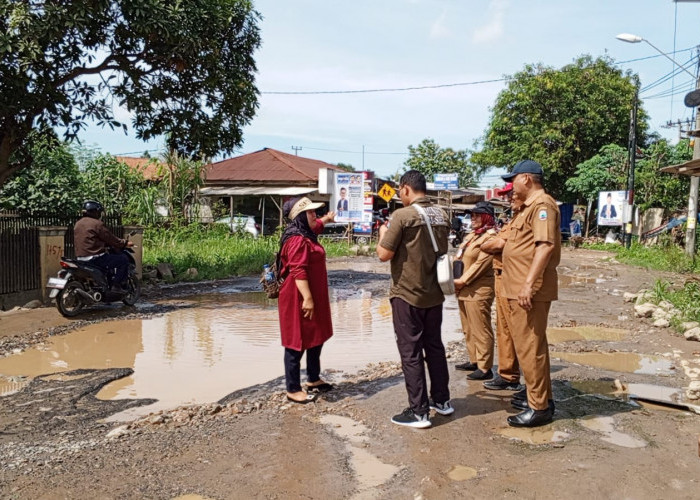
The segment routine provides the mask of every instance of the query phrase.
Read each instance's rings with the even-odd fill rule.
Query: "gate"
[[[0,212],[0,295],[40,289],[44,284],[40,282],[41,278],[38,231],[37,227],[46,226],[68,227],[64,239],[64,250],[63,255],[69,258],[75,258],[73,226],[80,216],[51,215],[22,215],[10,212]],[[103,216],[103,222],[118,237],[123,237],[123,227],[121,221],[121,216]]]

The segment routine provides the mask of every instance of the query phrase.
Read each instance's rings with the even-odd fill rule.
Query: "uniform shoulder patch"
[[[538,216],[539,220],[547,220],[548,216],[547,210],[545,209],[540,209]]]

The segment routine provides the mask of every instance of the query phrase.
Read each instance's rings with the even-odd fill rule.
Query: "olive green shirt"
[[[429,308],[440,304],[445,300],[437,280],[436,259],[438,254],[434,251],[429,232],[421,215],[414,207],[409,206],[396,210],[393,214],[388,228],[380,244],[384,248],[395,253],[391,261],[392,284],[390,291],[390,298],[398,297],[417,308]],[[440,255],[448,252],[448,237],[450,226],[447,214],[440,208],[431,204],[424,196],[412,202],[422,205],[429,217]]]

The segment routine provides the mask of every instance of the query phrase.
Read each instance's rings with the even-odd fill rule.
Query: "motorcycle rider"
[[[122,293],[125,289],[124,285],[128,274],[129,259],[121,250],[133,246],[133,242],[118,238],[110,232],[101,220],[104,209],[101,203],[93,200],[88,200],[83,205],[83,217],[77,221],[74,227],[74,235],[75,253],[77,260],[84,261],[101,268],[105,271],[113,292]],[[109,253],[108,246],[117,251],[117,253]]]

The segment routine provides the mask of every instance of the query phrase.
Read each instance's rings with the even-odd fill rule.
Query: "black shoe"
[[[526,410],[530,408],[527,400],[512,399],[510,403],[514,408],[522,410]],[[553,414],[555,410],[555,405],[554,401],[550,399],[548,402],[548,408]]]
[[[514,382],[509,382],[504,379],[499,375],[496,375],[492,380],[484,382],[483,385],[486,389],[493,390],[501,390],[518,391],[524,388],[518,381]]]
[[[536,410],[528,409],[516,415],[507,417],[507,421],[510,426],[517,427],[534,427],[544,425],[550,423],[553,419],[553,413],[550,409],[542,410]]]
[[[491,369],[490,369],[485,372],[479,369],[478,369],[471,373],[472,374],[467,375],[467,379],[472,380],[489,380],[493,378],[493,373]]]
[[[111,286],[110,290],[112,293],[123,294],[127,292],[126,288],[122,285],[119,285],[115,284]]]
[[[526,388],[522,388],[524,389],[517,391],[519,392],[515,392],[512,396],[513,399],[518,399],[522,400],[527,401],[527,395]]]
[[[462,364],[456,364],[455,367],[456,370],[465,371],[473,371],[478,369],[477,364],[469,362],[466,362]]]

